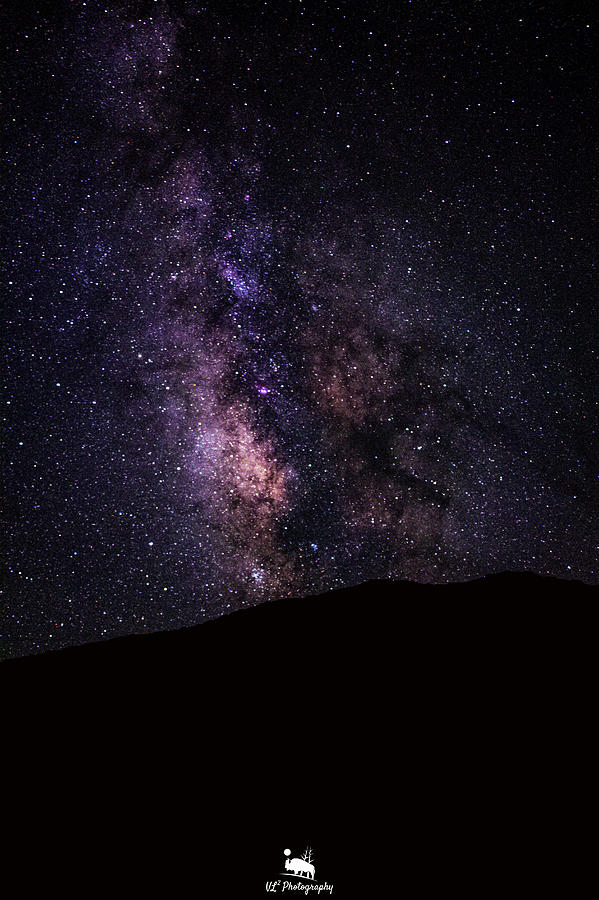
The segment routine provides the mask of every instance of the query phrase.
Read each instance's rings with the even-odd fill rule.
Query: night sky
[[[3,423],[5,654],[18,655],[135,632],[183,627],[270,599],[312,594],[381,577],[441,583],[509,569],[598,582],[597,376],[598,22],[590,4],[538,2],[185,2],[24,2],[4,5],[2,27],[5,58],[3,217],[5,292]]]

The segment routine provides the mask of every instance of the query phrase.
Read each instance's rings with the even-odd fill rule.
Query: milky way
[[[596,200],[596,20],[572,4],[311,4],[78,3],[24,4],[9,14],[5,216],[8,294],[5,454],[8,516],[7,653],[25,653],[119,634],[189,625],[268,599],[319,592],[381,576],[442,583],[510,568],[597,582]]]

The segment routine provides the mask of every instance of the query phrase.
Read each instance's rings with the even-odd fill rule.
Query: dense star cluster
[[[441,583],[511,568],[597,582],[597,369],[596,260],[597,22],[586,5],[524,2],[208,2],[33,2],[4,11],[10,72],[5,95],[5,253],[8,286],[4,410],[7,560],[5,649],[22,654],[129,632],[184,626],[271,598],[302,595],[389,576]]]

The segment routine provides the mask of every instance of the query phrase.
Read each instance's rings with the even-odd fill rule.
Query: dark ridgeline
[[[22,783],[36,795],[35,821],[27,814],[27,830],[38,829],[43,846],[53,833],[108,891],[118,882],[124,893],[156,888],[166,896],[179,896],[192,877],[205,897],[265,897],[265,882],[281,877],[284,848],[312,846],[316,853],[316,879],[334,884],[333,897],[388,897],[417,877],[419,898],[435,895],[440,887],[459,883],[462,897],[477,896],[488,881],[506,890],[515,878],[573,878],[566,857],[575,834],[578,853],[586,853],[577,807],[588,791],[586,764],[593,719],[588,689],[596,682],[594,610],[598,587],[527,574],[498,574],[467,583],[442,585],[374,582],[320,596],[267,603],[185,630],[122,638],[5,662],[0,669],[25,725],[6,727],[36,758]],[[56,832],[53,810],[66,805],[70,817],[66,832]],[[52,802],[40,802],[50,789]]]
[[[369,677],[360,665],[370,659],[370,665],[401,665],[408,657],[413,663],[419,649],[426,656],[435,648],[444,657],[460,650],[472,658],[497,648],[499,641],[508,641],[513,648],[523,647],[528,640],[537,644],[551,632],[562,641],[574,639],[579,620],[587,615],[586,604],[599,597],[599,586],[525,573],[501,573],[463,582],[440,584],[377,580],[316,596],[283,599],[242,610],[190,628],[121,637],[7,661],[14,678],[80,672],[105,677],[130,670],[147,674],[226,669],[233,661],[241,674],[249,662],[253,673],[268,675],[277,664],[292,672],[297,665],[300,670],[333,667],[338,671],[347,665],[346,677]]]

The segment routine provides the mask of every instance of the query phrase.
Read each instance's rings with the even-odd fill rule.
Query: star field
[[[453,582],[508,568],[597,582],[597,284],[596,273],[597,19],[584,4],[496,3],[95,3],[25,3],[5,13],[4,43],[10,66],[5,95],[4,256],[7,288],[3,401],[6,504],[5,651],[23,654],[122,634],[190,625],[264,600],[315,593],[379,577]]]

